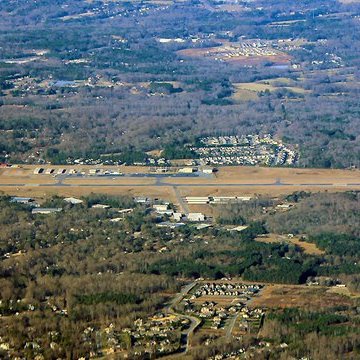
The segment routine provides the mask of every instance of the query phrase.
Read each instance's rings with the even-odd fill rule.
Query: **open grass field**
[[[278,284],[274,285],[268,285],[262,290],[258,297],[254,298],[251,304],[254,307],[278,308],[295,307],[305,308],[309,310],[314,310],[326,307],[332,307],[340,305],[347,305],[351,306],[353,302],[351,298],[340,294],[329,292],[327,287],[314,286],[314,287],[295,285],[283,285]]]
[[[255,92],[259,92],[268,90],[271,91],[275,90],[276,88],[269,83],[269,84],[267,84],[263,82],[252,82],[250,83],[238,83],[234,84],[237,89],[247,90]]]
[[[192,212],[196,213],[200,212],[204,214],[209,217],[212,217],[214,214],[214,210],[213,206],[207,204],[203,205],[190,205],[188,204],[189,211]]]
[[[225,166],[220,168],[220,170],[216,175],[216,180],[220,183],[232,182],[237,183],[271,183],[280,178],[283,183],[300,184],[304,184],[325,183],[342,185],[350,183],[360,183],[360,170],[319,169],[282,168],[258,167],[234,166]]]
[[[29,178],[21,177],[7,177],[9,178],[4,177],[0,177],[0,187],[2,183],[3,185],[7,184],[11,184],[15,185],[24,184],[34,185],[39,186],[37,185],[52,184],[56,184],[55,180],[49,177],[38,179],[30,177]]]
[[[329,294],[336,294],[349,297],[356,299],[359,299],[360,297],[360,293],[351,293],[349,289],[346,287],[332,287],[327,290],[328,295]]]
[[[234,92],[231,98],[235,101],[244,101],[255,100],[260,92],[268,91],[271,92],[278,90],[285,89],[294,93],[299,94],[304,94],[309,92],[309,90],[306,90],[300,86],[300,83],[291,79],[287,78],[276,78],[271,80],[248,83],[234,83]]]
[[[240,101],[245,101],[256,100],[258,96],[256,92],[251,90],[240,88],[242,87],[237,87],[235,84],[234,88],[234,92],[231,97],[235,102]]]
[[[297,246],[303,250],[305,254],[314,255],[323,255],[325,252],[317,247],[315,244],[302,241],[300,241],[299,237],[297,237],[289,238],[288,236],[276,234],[265,234],[267,235],[263,237],[259,237],[254,240],[265,243],[280,243],[284,242],[293,244]]]

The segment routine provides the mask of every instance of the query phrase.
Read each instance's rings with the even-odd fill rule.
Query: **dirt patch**
[[[148,151],[146,154],[150,156],[160,158],[162,156],[163,150],[159,149],[155,149],[155,150]]]
[[[261,292],[258,297],[254,298],[251,305],[255,307],[278,308],[299,307],[313,310],[340,305],[345,305],[352,306],[352,300],[345,296],[334,293],[329,293],[327,287],[314,287],[290,285],[267,285]]]
[[[199,213],[197,212],[202,213],[208,216],[212,217],[214,213],[214,208],[210,205],[206,204],[204,205],[188,205],[190,212]]]
[[[238,302],[238,298],[235,296],[217,296],[213,295],[215,296],[202,296],[191,301],[198,305],[203,303],[206,302],[214,302],[216,303],[216,307],[223,307],[230,306],[237,302]]]

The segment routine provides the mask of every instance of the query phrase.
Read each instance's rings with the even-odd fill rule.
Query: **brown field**
[[[147,154],[154,157],[161,157],[161,156],[163,152],[163,150],[159,149],[154,149],[156,150],[152,150],[145,153]]]
[[[195,303],[196,304],[202,304],[205,302],[210,302],[212,301],[216,303],[216,307],[220,307],[229,306],[237,302],[238,302],[238,298],[234,296],[202,296],[191,301]]]
[[[238,88],[235,85],[235,90],[231,97],[234,101],[245,101],[256,100],[258,96],[256,92],[250,90]]]
[[[288,168],[253,167],[239,166],[222,166],[216,175],[217,180],[224,183],[230,180],[235,183],[271,183],[280,178],[283,183],[302,184],[324,183],[335,184],[360,183],[360,170],[354,170],[322,169],[310,169]]]
[[[346,287],[338,287],[334,286],[336,287],[332,287],[327,290],[327,293],[332,294],[337,294],[350,297],[353,298],[359,299],[360,297],[360,293],[353,293]]]
[[[285,78],[276,78],[268,81],[264,81],[249,83],[234,83],[233,85],[235,90],[231,98],[236,101],[246,101],[253,100],[257,98],[259,92],[265,91],[267,90],[271,92],[277,90],[282,89],[286,89],[295,93],[302,94],[310,92],[297,85],[299,84],[291,79]]]
[[[259,237],[254,240],[265,243],[279,243],[284,242],[293,244],[297,246],[303,250],[305,254],[314,255],[321,255],[325,253],[324,251],[318,248],[315,244],[302,241],[300,241],[299,237],[297,237],[289,238],[288,236],[275,234],[266,234],[266,237]]]
[[[3,185],[7,184],[18,185],[23,184],[34,185],[38,186],[38,184],[43,184],[41,185],[48,184],[53,184],[57,183],[53,179],[49,178],[50,177],[40,179],[28,178],[12,178],[0,177],[0,187],[2,183]]]
[[[214,215],[214,208],[210,205],[206,204],[204,205],[188,205],[189,211],[192,212],[196,213],[199,212],[205,214],[206,216],[210,216],[210,217]]]
[[[317,309],[327,307],[331,307],[339,305],[352,305],[352,301],[350,298],[343,295],[328,292],[328,288],[324,287],[313,287],[294,285],[283,285],[277,284],[275,285],[268,285],[261,291],[260,295],[253,300],[251,304],[254,307],[280,308],[293,307],[303,307],[307,309]]]
[[[276,87],[266,83],[262,82],[253,82],[251,83],[235,83],[234,86],[239,89],[252,91],[257,92],[265,91],[267,90],[271,91],[276,90]]]

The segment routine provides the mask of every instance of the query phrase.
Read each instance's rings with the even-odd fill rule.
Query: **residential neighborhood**
[[[278,140],[273,139],[270,135],[244,135],[242,136],[214,136],[202,138],[199,140],[200,145],[189,148],[198,155],[200,164],[205,165],[266,165],[270,166],[289,165],[295,165],[299,156],[297,151],[288,147]]]

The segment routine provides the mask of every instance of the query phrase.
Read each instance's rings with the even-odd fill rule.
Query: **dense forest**
[[[356,3],[344,5],[334,1],[311,0],[300,4],[296,1],[245,1],[230,11],[222,9],[222,2],[194,1],[161,5],[154,2],[51,1],[43,0],[35,2],[19,1],[15,3],[6,0],[0,3],[0,55],[0,137],[0,160],[36,162],[45,160],[60,163],[80,158],[97,159],[109,154],[122,162],[132,163],[144,159],[146,150],[167,149],[165,155],[171,158],[193,156],[182,147],[204,135],[229,134],[240,135],[269,133],[300,150],[300,166],[335,167],[357,166],[359,157],[358,95],[359,89],[358,55],[359,39],[358,23],[359,7]],[[224,43],[234,46],[246,42],[263,43],[273,51],[287,54],[287,63],[277,62],[277,58],[255,58],[254,63],[240,61],[218,61],[211,57],[191,56],[191,52],[205,48],[217,48]],[[183,50],[190,51],[190,55],[184,55]]]

